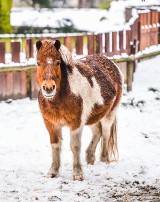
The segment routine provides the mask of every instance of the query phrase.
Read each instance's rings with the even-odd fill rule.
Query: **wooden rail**
[[[11,98],[14,99],[18,99],[22,98],[29,97],[32,99],[37,98],[39,88],[36,83],[36,66],[30,66],[26,65],[28,66],[10,68],[11,67],[8,67],[0,68],[0,83],[3,87],[4,88],[0,88],[0,100],[6,100]],[[122,58],[116,59],[112,59],[119,67],[122,71],[124,76],[125,82],[127,86],[127,91],[131,91],[132,90],[132,86],[134,67],[134,63],[136,60],[140,60],[153,57],[159,55],[160,55],[160,51],[157,51],[157,52],[145,54],[138,56],[136,56],[132,55],[126,58],[120,57]]]

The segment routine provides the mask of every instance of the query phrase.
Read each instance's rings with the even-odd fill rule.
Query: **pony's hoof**
[[[50,173],[45,176],[47,178],[54,178],[58,176],[58,175],[54,173]]]
[[[89,159],[91,160],[87,160],[87,164],[92,165],[94,165],[95,159]]]
[[[78,175],[74,175],[73,178],[74,181],[83,181],[84,179],[82,174]]]

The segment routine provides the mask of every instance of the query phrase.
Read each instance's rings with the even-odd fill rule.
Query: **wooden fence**
[[[139,10],[139,17],[134,21],[129,30],[122,30],[113,32],[101,33],[97,33],[70,35],[65,36],[61,35],[57,36],[51,35],[47,37],[54,39],[59,39],[61,43],[66,45],[70,50],[74,52],[78,55],[100,53],[106,54],[107,56],[112,58],[116,55],[121,55],[121,58],[124,52],[129,56],[134,54],[139,51],[141,51],[150,46],[160,44],[160,12],[154,8],[149,10]],[[0,68],[0,100],[5,100],[10,98],[15,99],[27,97],[33,98],[37,97],[38,88],[35,80],[36,69],[34,65],[32,66],[25,65],[24,67],[16,67],[12,68],[10,67],[6,67],[7,64],[2,68]],[[6,53],[9,52],[11,53],[11,62],[20,63],[20,52],[24,52],[27,60],[34,57],[34,45],[36,41],[44,37],[39,35],[30,35],[26,36],[18,35],[12,35],[5,39],[0,37],[0,63],[7,63],[6,57]],[[127,60],[123,59],[121,60],[114,60],[120,67],[124,75],[127,84],[131,83],[133,78],[133,72],[131,78],[128,78],[127,67]],[[131,90],[131,87],[128,87],[128,90]]]

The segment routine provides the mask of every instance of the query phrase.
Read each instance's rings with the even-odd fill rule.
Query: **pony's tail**
[[[110,134],[110,136],[108,142],[107,160],[109,163],[114,161],[118,161],[119,157],[118,147],[117,140],[117,121],[116,116],[111,127]]]
[[[119,157],[118,147],[117,140],[117,123],[116,116],[113,122],[110,130],[110,134],[109,138],[107,142],[106,149],[105,147],[106,151],[106,157],[105,159],[106,163],[110,163],[114,161],[118,161]],[[102,144],[104,147],[103,143]]]

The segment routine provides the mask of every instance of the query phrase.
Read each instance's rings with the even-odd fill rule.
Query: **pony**
[[[77,60],[73,60],[71,52],[58,40],[44,39],[36,42],[36,47],[37,51],[36,55],[37,65],[37,82],[40,88],[38,98],[40,110],[50,137],[50,141],[52,152],[52,163],[47,175],[47,177],[53,178],[59,175],[60,161],[60,155],[62,135],[62,127],[66,126],[70,128],[70,147],[73,154],[73,180],[77,180],[80,181],[84,179],[80,157],[81,145],[81,136],[83,128],[86,125],[90,126],[93,136],[89,145],[86,151],[86,160],[88,164],[94,164],[95,158],[95,151],[98,143],[101,139],[101,149],[100,160],[107,163],[118,160],[117,131],[116,113],[122,96],[123,80],[122,73],[116,65],[103,54],[97,54],[89,55]]]

